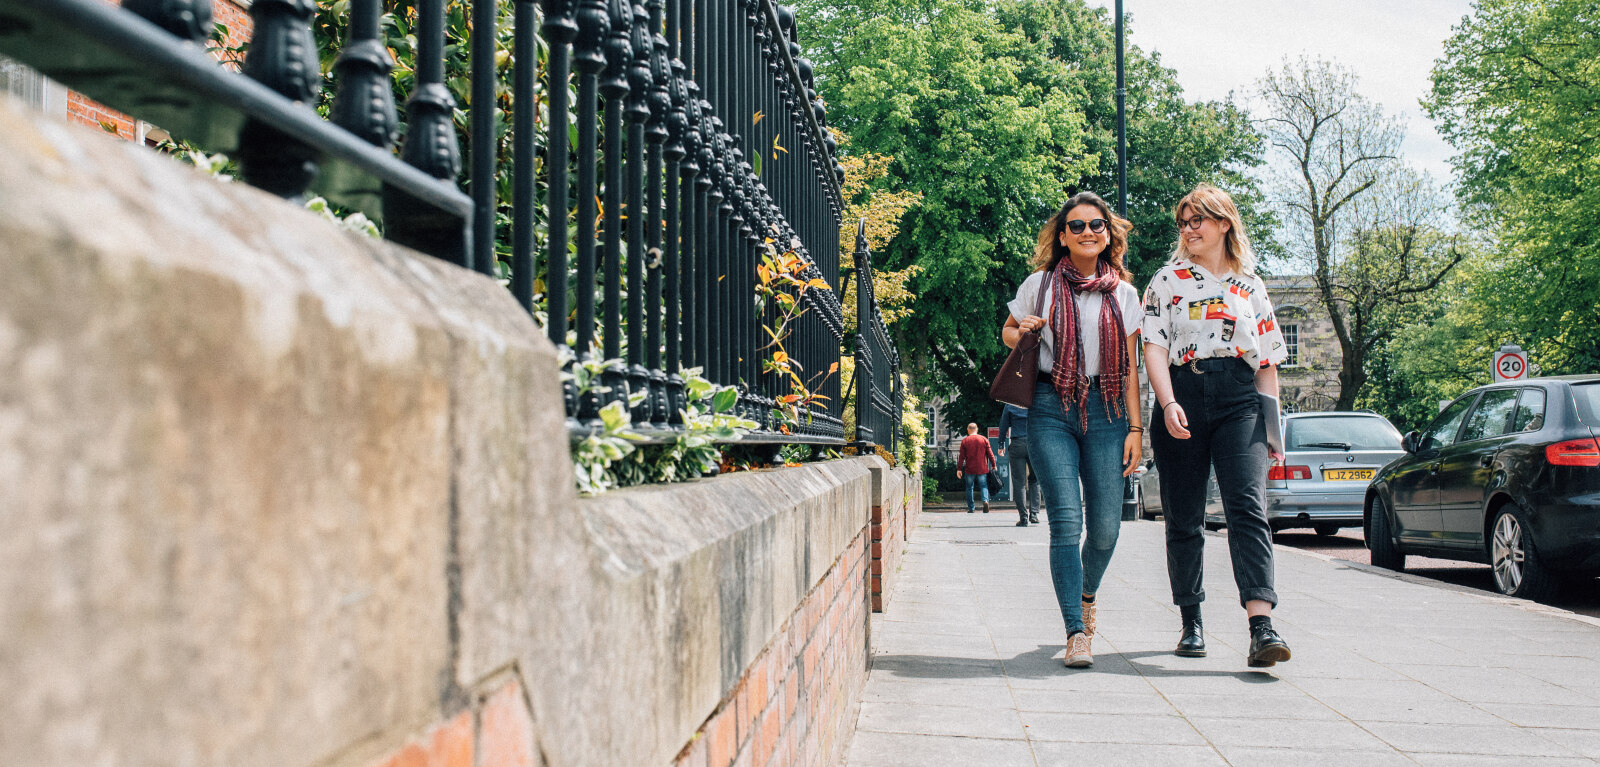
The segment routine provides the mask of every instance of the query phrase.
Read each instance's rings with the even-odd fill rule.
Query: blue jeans
[[[986,504],[990,502],[989,491],[987,484],[987,473],[981,474],[965,473],[963,477],[965,485],[966,499],[969,511],[973,511],[975,507],[974,498],[974,485],[981,489],[982,502]]]
[[[1081,596],[1096,593],[1112,556],[1119,533],[1124,489],[1123,447],[1130,428],[1126,415],[1107,417],[1107,408],[1098,389],[1090,391],[1087,404],[1087,432],[1081,426],[1077,405],[1065,405],[1053,386],[1037,383],[1029,420],[1030,461],[1041,482],[1050,530],[1050,567],[1058,602],[1068,634],[1084,630]]]

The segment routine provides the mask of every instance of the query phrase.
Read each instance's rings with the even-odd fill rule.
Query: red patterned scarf
[[[1089,378],[1083,371],[1083,352],[1080,340],[1080,319],[1077,304],[1072,294],[1089,291],[1102,293],[1098,331],[1100,355],[1099,385],[1109,418],[1111,413],[1122,414],[1128,365],[1125,347],[1126,335],[1115,291],[1121,279],[1106,260],[1099,260],[1093,278],[1083,276],[1068,257],[1062,257],[1055,270],[1057,278],[1052,299],[1054,311],[1050,321],[1055,343],[1055,358],[1052,364],[1052,376],[1054,387],[1066,403],[1076,403],[1080,411],[1081,429],[1088,430],[1086,405],[1089,393]]]

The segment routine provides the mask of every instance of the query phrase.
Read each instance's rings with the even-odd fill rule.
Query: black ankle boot
[[[1205,657],[1207,653],[1203,633],[1203,626],[1197,604],[1193,609],[1184,609],[1183,624],[1183,631],[1174,654],[1181,657]]]
[[[1257,619],[1252,619],[1251,633],[1252,637],[1247,663],[1249,667],[1257,668],[1272,667],[1278,662],[1291,660],[1291,652],[1285,641],[1276,633],[1269,620],[1257,622]]]
[[[1023,527],[1027,527],[1029,523],[1028,516],[1024,513],[1019,515],[1020,517],[1019,521],[1015,526]]]

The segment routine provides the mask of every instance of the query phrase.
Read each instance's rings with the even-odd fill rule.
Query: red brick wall
[[[111,132],[129,140],[138,140],[137,123],[131,117],[104,106],[74,91],[69,91],[67,99],[67,113],[72,120]],[[228,28],[227,47],[236,46],[249,39],[253,29],[252,21],[244,8],[233,0],[212,0],[214,19]],[[120,4],[113,0],[107,0],[111,4]]]
[[[867,611],[868,534],[863,530],[748,669],[745,675],[675,760],[675,767],[831,767],[840,763],[853,733],[867,671],[868,616]]]
[[[542,762],[536,758],[533,724],[520,683],[511,679],[476,697],[470,707],[414,736],[402,746],[372,763],[372,767],[535,767]]]
[[[905,524],[907,515],[902,502],[887,507],[875,505],[872,509],[870,521],[871,544],[870,583],[871,605],[873,612],[882,612],[893,584],[893,580],[898,569],[905,539]]]

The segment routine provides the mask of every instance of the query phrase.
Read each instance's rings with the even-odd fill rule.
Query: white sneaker
[[[1065,665],[1070,668],[1085,668],[1093,665],[1093,660],[1091,649],[1092,638],[1087,633],[1077,633],[1069,637],[1064,659]]]

